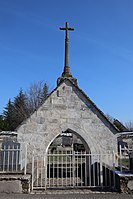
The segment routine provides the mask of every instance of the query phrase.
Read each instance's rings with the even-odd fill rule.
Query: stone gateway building
[[[117,149],[117,133],[126,129],[119,121],[115,120],[116,125],[111,123],[103,113],[85,93],[79,88],[77,79],[73,77],[70,71],[69,60],[68,31],[74,30],[73,28],[69,28],[67,21],[65,28],[60,28],[60,30],[65,30],[65,61],[63,73],[57,80],[57,86],[49,95],[40,107],[26,120],[17,128],[16,132],[1,132],[0,149],[0,170],[1,174],[0,179],[0,192],[7,192],[8,188],[10,192],[17,192],[30,193],[32,190],[54,188],[58,189],[71,188],[94,188],[98,190],[117,190],[125,192],[133,190],[131,185],[133,178],[129,173],[129,178],[121,176],[123,167],[122,166],[122,149],[118,154]],[[120,166],[120,172],[118,167],[118,166]]]
[[[68,23],[66,23],[66,28],[59,28],[66,31],[65,44],[65,59],[64,70],[61,76],[57,81],[57,86],[50,94],[42,105],[17,129],[18,137],[18,141],[26,143],[30,152],[39,153],[47,153],[50,146],[56,138],[64,132],[68,132],[72,133],[78,137],[82,142],[87,152],[92,154],[112,152],[113,151],[117,152],[117,142],[115,134],[119,131],[115,127],[106,117],[102,112],[78,86],[77,79],[73,78],[72,74],[71,74],[69,65],[68,42],[68,31],[74,28],[68,28]]]
[[[77,79],[73,77],[70,71],[69,60],[68,31],[74,29],[68,27],[68,23],[66,22],[66,28],[60,28],[60,30],[65,30],[66,35],[65,38],[65,59],[64,70],[61,76],[57,80],[57,86],[49,95],[42,105],[25,121],[17,129],[19,143],[25,143],[27,146],[27,164],[32,165],[32,188],[41,186],[47,187],[70,186],[74,187],[75,185],[80,186],[85,185],[93,186],[102,184],[106,185],[106,178],[100,177],[101,173],[105,172],[105,177],[107,172],[109,177],[113,176],[104,168],[108,168],[113,165],[112,161],[104,154],[112,154],[117,152],[117,139],[115,135],[118,131],[116,127],[112,124],[102,112],[78,86]],[[39,160],[40,157],[44,157],[43,158]],[[102,155],[102,160],[101,158],[100,154]],[[33,155],[35,159],[32,159]],[[94,167],[92,168],[93,163]]]
[[[83,92],[78,86],[73,83],[72,78],[67,77],[63,77],[61,82],[57,86],[54,91],[50,94],[46,100],[39,109],[35,112],[17,129],[18,135],[18,141],[21,142],[27,143],[28,147],[32,153],[33,149],[35,153],[41,153],[39,152],[47,153],[48,149],[50,145],[61,133],[66,132],[72,132],[80,137],[85,146],[87,151],[93,154],[100,153],[104,153],[108,152],[117,151],[117,142],[116,137],[114,134],[118,132],[115,128],[108,120],[104,115],[96,106]]]

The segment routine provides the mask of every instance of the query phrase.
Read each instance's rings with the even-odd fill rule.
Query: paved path
[[[66,193],[62,194],[0,194],[0,199],[133,199],[133,195],[126,194],[110,193],[94,193],[84,194],[86,193],[80,194],[82,193],[78,194],[73,194],[75,193],[71,194]]]

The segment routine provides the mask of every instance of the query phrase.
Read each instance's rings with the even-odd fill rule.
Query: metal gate
[[[78,152],[67,150],[63,151],[52,151],[54,152],[49,151],[48,154],[40,157],[38,156],[33,156],[32,161],[32,189],[37,189],[58,188],[81,188],[90,187],[111,188],[109,189],[115,188],[115,156],[112,152],[112,154],[88,154],[85,152]]]

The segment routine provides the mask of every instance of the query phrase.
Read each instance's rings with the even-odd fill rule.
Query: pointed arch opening
[[[48,151],[53,153],[55,150],[55,152],[58,151],[71,151],[77,153],[84,153],[91,154],[91,151],[88,145],[84,139],[76,132],[71,129],[68,128],[67,130],[63,131],[55,138],[54,139],[50,144],[48,148]]]
[[[67,186],[65,187],[82,186],[86,186],[88,182],[89,176],[88,178],[90,171],[91,173],[91,151],[85,140],[76,132],[68,128],[67,130],[63,131],[59,134],[57,135],[55,139],[52,140],[48,148],[47,155],[47,173],[48,185],[50,188],[53,187],[62,187]]]

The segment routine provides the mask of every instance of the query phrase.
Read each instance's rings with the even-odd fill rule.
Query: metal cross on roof
[[[66,33],[65,38],[65,59],[64,68],[64,72],[62,74],[63,77],[72,77],[72,74],[70,73],[69,58],[69,45],[68,47],[69,40],[68,35],[68,31],[74,31],[74,28],[69,28],[68,26],[68,22],[66,22],[66,27],[62,28],[64,27],[60,27],[60,30],[65,30]]]

